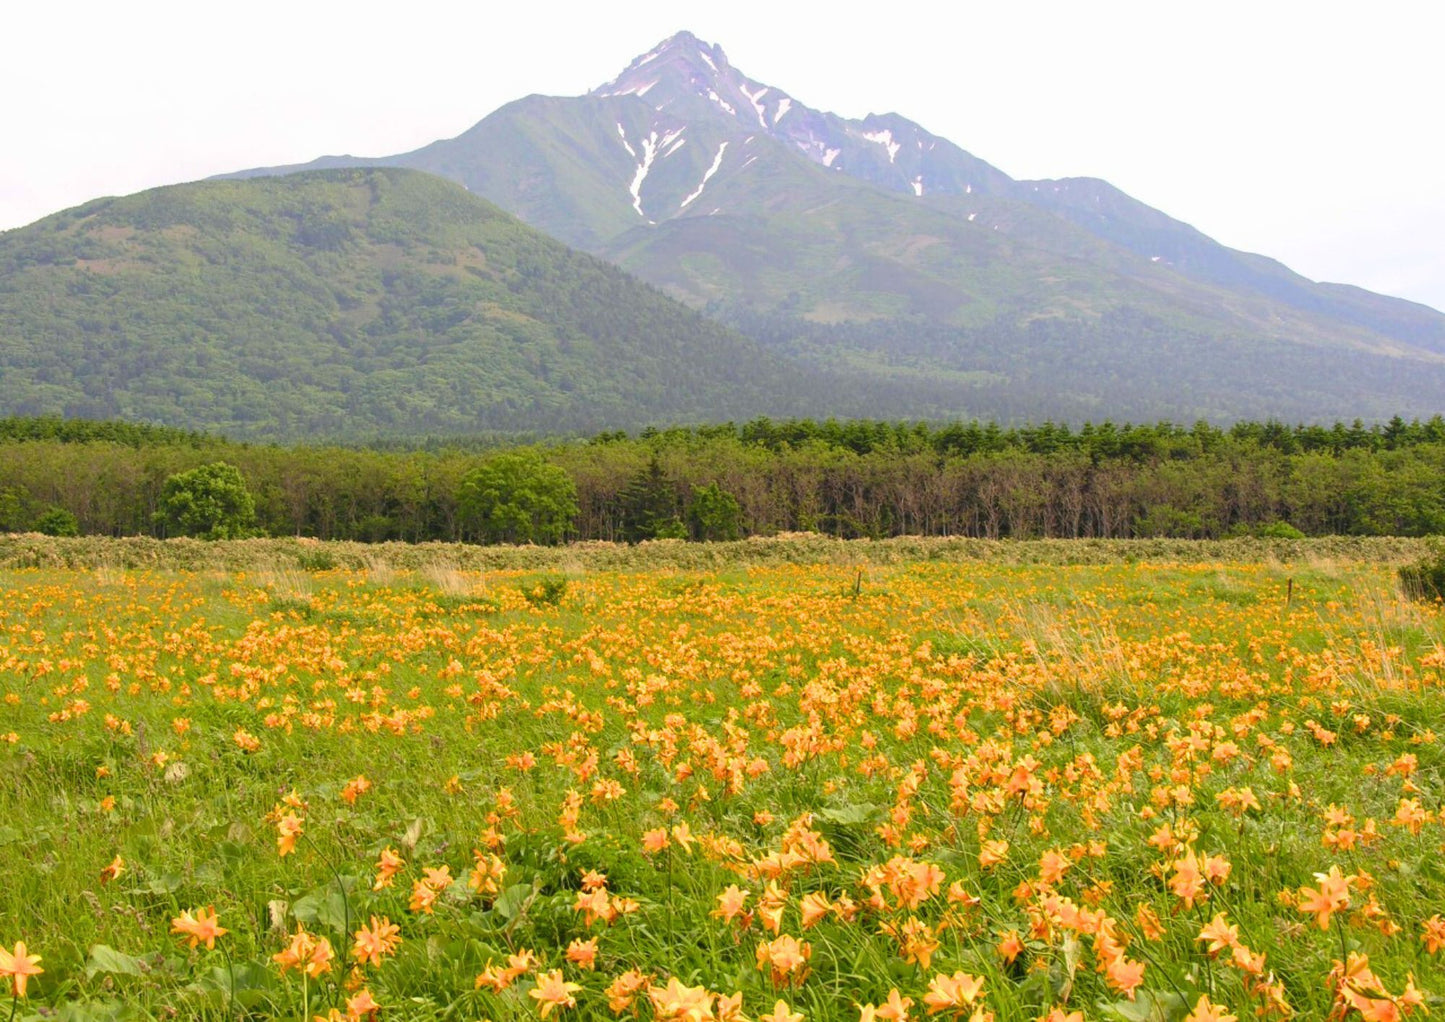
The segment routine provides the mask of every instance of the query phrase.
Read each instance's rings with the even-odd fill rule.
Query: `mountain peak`
[[[611,81],[593,91],[593,96],[646,95],[661,81],[668,79],[673,86],[693,87],[705,83],[718,83],[729,79],[732,70],[721,46],[703,41],[689,31],[683,29],[632,61],[624,71]]]
[[[706,42],[687,30],[681,30],[662,42],[655,48],[657,52],[664,53],[672,51],[682,52],[690,50],[706,54],[715,60],[722,57],[722,63],[726,61],[725,55],[720,45]]]
[[[731,64],[720,45],[707,43],[690,32],[682,30],[631,62],[620,75],[591,93],[592,98],[636,97],[652,107],[654,123],[647,130],[663,138],[680,138],[691,128],[734,141],[731,156],[739,165],[748,160],[741,147],[758,135],[769,137],[826,169],[863,179],[896,192],[915,195],[1001,193],[1013,185],[1006,175],[896,113],[870,114],[862,120],[850,120],[805,106],[777,87],[753,80]],[[726,163],[719,168],[726,177]]]

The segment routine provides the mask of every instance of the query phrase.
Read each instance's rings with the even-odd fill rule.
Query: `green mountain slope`
[[[1081,319],[1124,308],[1193,322],[1200,314],[1214,332],[1445,354],[1445,315],[1405,301],[1307,280],[1266,257],[1239,252],[1093,178],[1021,182],[904,117],[890,113],[851,120],[810,108],[774,86],[756,82],[730,64],[723,50],[683,31],[632,62],[617,78],[582,98],[529,97],[503,107],[459,136],[408,153],[371,160],[329,156],[313,165],[402,165],[450,177],[569,244],[606,256],[693,303],[718,294],[758,312],[775,302],[777,287],[757,287],[760,276],[806,277],[818,301],[797,311],[821,322],[839,317],[833,292],[852,287],[861,272],[869,288],[906,307],[944,286],[963,292],[957,305],[975,304],[981,293],[1030,317],[1056,315],[1062,306]],[[686,222],[704,217],[795,218],[829,206],[830,229],[768,238],[768,265],[752,275],[730,273],[727,247],[738,228],[720,231],[716,249],[710,231]],[[686,252],[722,274],[690,281],[678,271],[679,233],[687,236]],[[1018,264],[976,276],[982,254]],[[1081,262],[1087,264],[1091,300],[1079,306]],[[1009,247],[992,251],[983,231],[1009,235]],[[918,260],[920,230],[931,253]],[[817,267],[838,263],[838,280]],[[876,315],[866,302],[857,319]]]
[[[1112,414],[1357,416],[1437,411],[1445,352],[1445,315],[1421,306],[1340,285],[1316,284],[1265,257],[1234,251],[1099,180],[1019,181],[898,114],[849,119],[816,110],[732,67],[721,49],[679,32],[585,97],[529,97],[507,105],[460,135],[406,154],[370,160],[334,156],[316,164],[404,165],[450,177],[560,239],[611,260],[672,295],[750,332],[776,351],[821,369],[846,369],[878,382],[897,380],[900,365],[921,388],[916,415],[935,400],[1004,416],[1016,403],[980,386],[983,379],[1066,387],[1030,397],[1062,416],[1083,402]],[[1048,335],[1047,351],[1080,364],[1064,375],[1033,363],[1042,354],[1023,339]]]
[[[1331,323],[1355,326],[1413,346],[1445,353],[1445,316],[1427,306],[1345,285],[1312,282],[1267,256],[1237,251],[1217,243],[1193,227],[1141,203],[1101,179],[1075,178],[1056,181],[1018,182],[1014,191],[1041,208],[1058,214],[1100,238],[1196,281],[1237,292],[1252,293]]]
[[[0,236],[0,413],[121,417],[266,439],[506,431],[555,432],[771,415],[1097,419],[1380,418],[1436,414],[1445,390],[1445,316],[1420,306],[1340,285],[1314,284],[1266,257],[1233,251],[1100,181],[1021,182],[895,113],[850,120],[814,110],[732,68],[721,49],[682,32],[585,97],[519,99],[457,136],[393,158],[325,157],[303,174],[282,167],[90,204]]]
[[[99,200],[0,236],[0,414],[58,414],[129,419],[222,430],[239,437],[352,437],[369,433],[465,432],[490,429],[553,431],[639,425],[654,421],[819,411],[836,405],[862,411],[830,376],[802,372],[600,260],[574,252],[441,178],[398,169],[366,169],[162,188],[123,199]]]
[[[0,236],[0,414],[112,417],[215,430],[250,439],[334,438],[529,430],[549,433],[770,415],[1042,418],[1232,418],[1425,415],[1445,390],[1445,365],[1333,347],[1322,373],[1319,347],[1209,334],[1202,310],[1191,327],[1107,307],[1107,277],[1091,259],[1072,263],[1073,281],[1002,231],[930,227],[924,205],[874,194],[859,204],[818,202],[816,169],[780,161],[759,168],[791,177],[772,186],[787,199],[772,216],[687,217],[648,231],[643,249],[661,280],[751,336],[704,317],[601,260],[572,251],[439,177],[398,169],[346,169],[182,186],[94,202]],[[841,239],[862,255],[798,267],[790,277],[774,257],[779,249],[827,251]],[[706,287],[735,277],[769,301],[765,310],[736,305]],[[891,267],[910,268],[906,302],[887,288]],[[1071,293],[1078,306],[1101,310],[1081,326],[1058,301]],[[889,249],[889,227],[912,233],[910,247]],[[1032,311],[996,299],[1011,292]],[[697,231],[712,255],[701,258]]]

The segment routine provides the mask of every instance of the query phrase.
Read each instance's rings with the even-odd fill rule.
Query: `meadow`
[[[1445,817],[1441,808],[1445,609],[1403,597],[1393,568],[1420,550],[1419,540],[1188,543],[770,542],[516,550],[251,541],[213,544],[28,538],[0,541],[0,996],[12,1019],[654,1019],[658,1022],[988,1020],[1394,1019],[1437,1008],[1445,991]]]

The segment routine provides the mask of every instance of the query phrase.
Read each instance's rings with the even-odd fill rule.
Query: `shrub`
[[[519,588],[527,602],[533,606],[557,606],[567,593],[568,581],[564,576],[553,574],[547,574],[522,584]]]
[[[1274,521],[1261,526],[1256,530],[1256,535],[1261,538],[1271,538],[1297,540],[1305,538],[1305,533],[1287,522],[1281,521]]]
[[[37,517],[34,526],[35,531],[49,536],[64,537],[75,537],[79,535],[79,525],[75,515],[65,509],[57,507],[51,507]]]
[[[1407,596],[1413,599],[1427,601],[1445,599],[1445,549],[1441,549],[1432,556],[1399,568],[1398,574],[1401,585]]]
[[[214,540],[241,538],[249,533],[255,522],[255,503],[238,468],[225,462],[215,462],[169,476],[163,486],[156,518],[170,534]]]
[[[1135,534],[1142,538],[1192,538],[1202,535],[1204,531],[1202,516],[1198,512],[1181,510],[1168,505],[1155,505],[1150,507],[1147,513],[1135,522]]]
[[[297,557],[298,566],[303,570],[316,572],[334,570],[338,565],[337,558],[330,550],[318,547],[313,549],[304,549],[298,552]]]

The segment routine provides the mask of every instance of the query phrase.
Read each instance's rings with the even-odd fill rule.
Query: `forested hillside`
[[[391,169],[330,171],[277,179],[185,185],[90,203],[0,236],[0,413],[142,420],[254,438],[310,439],[493,430],[558,432],[786,411],[861,412],[861,400],[827,373],[805,372],[599,260],[570,250],[450,183],[422,173]]]

